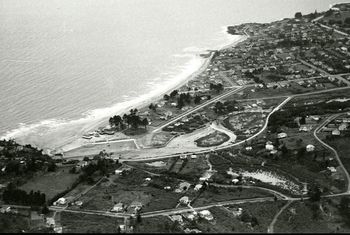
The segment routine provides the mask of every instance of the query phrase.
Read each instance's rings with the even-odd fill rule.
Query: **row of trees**
[[[109,120],[110,126],[119,129],[117,130],[121,130],[125,129],[126,125],[128,128],[130,127],[134,129],[137,129],[141,124],[145,129],[149,123],[147,118],[140,119],[142,118],[137,114],[138,110],[136,109],[131,109],[130,112],[130,114],[124,114],[123,117],[116,115],[110,118]]]
[[[226,101],[223,103],[219,101],[215,103],[214,107],[213,109],[216,114],[223,115],[227,113],[228,113],[239,110],[239,108],[235,105],[237,105],[237,101],[233,100],[229,100],[231,101]]]
[[[30,206],[40,206],[46,203],[46,196],[45,194],[40,192],[41,191],[34,192],[32,191],[28,194],[26,191],[16,188],[14,184],[10,183],[6,188],[3,193],[2,197],[4,202],[8,204],[18,204]]]

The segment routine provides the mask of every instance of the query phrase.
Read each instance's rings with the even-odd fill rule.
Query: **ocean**
[[[0,0],[0,137],[5,138],[14,138],[21,143],[27,143],[43,148],[55,148],[75,139],[95,124],[115,114],[119,114],[139,103],[157,95],[181,82],[202,65],[203,61],[197,54],[209,49],[218,49],[237,40],[237,36],[227,35],[226,26],[249,22],[269,22],[292,16],[298,11],[305,13],[327,10],[335,0],[104,0]]]

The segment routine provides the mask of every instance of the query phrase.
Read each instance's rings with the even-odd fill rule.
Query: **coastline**
[[[133,100],[115,104],[114,106],[106,108],[105,113],[102,117],[97,114],[89,114],[81,119],[73,120],[67,122],[59,123],[55,127],[48,129],[42,128],[44,129],[38,131],[39,135],[32,135],[30,131],[23,135],[3,136],[2,138],[6,137],[6,139],[13,138],[20,144],[30,144],[43,150],[48,153],[55,152],[64,152],[87,144],[85,140],[81,138],[83,134],[108,125],[108,116],[117,114],[122,115],[133,108],[141,109],[147,107],[151,103],[155,103],[166,94],[185,85],[188,81],[192,80],[201,73],[206,70],[214,55],[215,51],[224,49],[235,46],[240,42],[246,39],[246,35],[235,35],[235,38],[226,45],[219,45],[217,50],[208,50],[197,53],[193,58],[196,67],[194,71],[185,71],[181,72],[179,77],[175,77],[173,81],[160,88],[155,90],[151,96],[148,92]],[[199,56],[202,53],[207,53],[211,55],[205,58]],[[112,111],[116,109],[119,111]],[[125,103],[126,105],[122,107]]]
[[[124,108],[118,112],[119,116],[130,111],[129,110],[134,108],[141,109],[147,107],[151,103],[155,103],[165,95],[163,94],[168,94],[174,90],[178,89],[186,84],[191,80],[192,80],[207,69],[216,51],[224,50],[225,49],[236,46],[239,43],[247,39],[247,35],[235,35],[236,37],[234,41],[226,45],[221,46],[218,50],[205,50],[211,55],[206,58],[202,58],[202,63],[199,68],[183,79],[176,84],[176,85],[165,89],[161,92],[147,99],[141,101],[136,104],[132,104]],[[87,144],[81,139],[81,135],[83,135],[83,132],[90,132],[98,129],[99,128],[104,127],[108,125],[108,118],[104,118],[104,119],[86,126],[82,131],[80,136],[75,136],[78,138],[70,142],[62,145],[53,149],[53,151],[64,152],[80,147]],[[200,56],[199,53],[195,56]],[[225,33],[229,34],[228,32]]]

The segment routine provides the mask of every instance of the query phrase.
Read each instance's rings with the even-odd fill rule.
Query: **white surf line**
[[[5,59],[1,61],[4,62],[12,62],[27,63],[41,63],[44,62],[39,60],[37,61],[20,60],[15,60],[9,59]]]

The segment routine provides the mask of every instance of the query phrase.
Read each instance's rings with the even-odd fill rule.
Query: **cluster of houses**
[[[347,116],[339,117],[334,120],[330,123],[326,125],[326,126],[322,128],[322,131],[330,133],[334,136],[340,136],[342,132],[349,130],[350,122],[350,113],[348,113]]]

